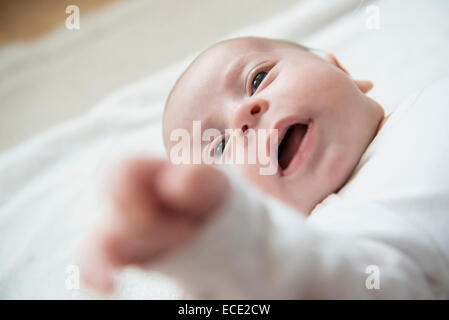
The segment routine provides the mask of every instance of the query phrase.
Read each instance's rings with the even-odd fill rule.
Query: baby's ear
[[[367,80],[356,80],[352,79],[357,86],[363,93],[367,93],[369,91],[373,88],[373,84],[371,81]],[[325,59],[329,62],[337,67],[341,70],[346,73],[350,76],[349,72],[344,68],[333,54],[328,54]]]

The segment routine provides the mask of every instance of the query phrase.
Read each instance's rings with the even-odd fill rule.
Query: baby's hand
[[[82,262],[82,278],[90,285],[99,290],[108,292],[113,289],[112,273],[121,267],[128,265],[146,265],[159,257],[180,246],[191,238],[199,229],[204,221],[225,201],[230,189],[226,176],[215,168],[205,165],[172,165],[168,161],[149,159],[133,159],[125,163],[115,176],[109,192],[113,206],[113,211],[110,220],[97,229]]]

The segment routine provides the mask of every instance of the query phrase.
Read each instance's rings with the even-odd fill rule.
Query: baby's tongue
[[[278,162],[282,169],[287,168],[296,153],[307,130],[307,125],[296,124],[289,128],[286,134],[279,147],[278,156]]]

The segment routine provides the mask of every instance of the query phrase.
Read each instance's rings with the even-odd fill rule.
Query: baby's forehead
[[[215,65],[220,64],[224,65],[237,58],[246,56],[249,54],[263,53],[270,52],[280,47],[285,46],[285,43],[281,41],[261,38],[239,38],[237,39],[232,39],[223,41],[214,45],[203,52],[197,57],[192,65],[193,68],[194,65],[211,64]]]
[[[214,45],[200,54],[183,73],[177,82],[172,92],[173,97],[188,90],[189,95],[207,86],[210,81],[216,82],[226,75],[228,71],[232,71],[232,67],[244,64],[253,57],[263,53],[271,53],[280,48],[287,45],[281,41],[267,39],[253,38],[238,38],[224,41]]]

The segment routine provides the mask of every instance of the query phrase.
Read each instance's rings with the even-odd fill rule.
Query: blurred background
[[[252,35],[286,39],[334,53],[355,78],[373,80],[375,87],[369,94],[390,112],[406,97],[449,74],[447,59],[449,52],[449,1],[395,0],[185,0],[0,0],[0,298],[90,298],[88,293],[67,287],[67,267],[77,263],[76,256],[91,227],[109,211],[104,182],[114,164],[133,156],[164,156],[164,148],[161,136],[161,115],[165,98],[175,79],[196,54],[214,42],[229,36]],[[154,275],[130,269],[121,276],[122,285],[118,296],[126,299],[179,297],[171,285]],[[79,9],[79,29],[71,27],[76,25],[75,12],[65,10],[74,6]]]
[[[105,96],[122,86],[163,68],[175,61],[202,49],[212,41],[246,25],[255,23],[284,10],[295,4],[296,0],[232,0],[224,1],[192,0],[186,1],[162,0],[0,0],[0,153],[62,121],[83,114]],[[65,13],[68,5],[77,5],[80,12],[79,29],[67,29],[66,22],[72,13]]]

